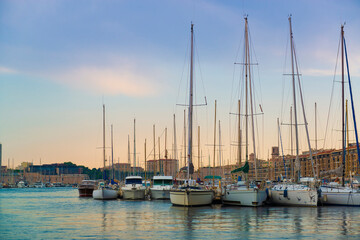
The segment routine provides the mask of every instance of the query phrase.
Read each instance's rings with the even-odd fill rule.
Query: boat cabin
[[[173,185],[173,180],[172,176],[154,176],[153,179],[153,185],[156,186],[154,185],[162,186],[169,185]]]
[[[128,184],[138,184],[142,185],[142,177],[140,176],[128,176],[129,177],[126,177],[125,182],[126,186]]]

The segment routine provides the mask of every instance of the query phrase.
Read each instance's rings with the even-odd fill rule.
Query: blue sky
[[[168,147],[171,143],[173,129],[172,116],[176,112],[178,149],[182,141],[183,109],[175,104],[185,102],[190,31],[190,22],[195,23],[197,101],[201,102],[205,94],[208,101],[208,107],[198,109],[196,123],[201,125],[203,155],[213,151],[204,145],[213,142],[213,112],[214,99],[218,100],[218,117],[221,121],[224,159],[233,159],[234,153],[230,156],[230,140],[229,133],[234,131],[230,125],[229,112],[236,107],[232,89],[234,69],[238,49],[243,50],[244,15],[248,14],[252,42],[258,64],[256,80],[262,84],[258,92],[265,113],[262,134],[260,157],[267,158],[269,148],[277,144],[276,118],[281,116],[286,123],[285,110],[281,110],[284,77],[284,66],[289,66],[289,61],[285,62],[288,42],[288,15],[292,14],[294,38],[302,75],[310,131],[313,132],[313,104],[317,101],[319,114],[319,139],[324,135],[326,121],[335,64],[341,23],[346,22],[345,29],[355,96],[359,96],[360,58],[359,32],[360,20],[359,16],[360,4],[356,1],[164,1],[0,1],[0,141],[3,145],[3,164],[7,164],[7,159],[14,159],[15,165],[25,161],[48,163],[68,161],[92,167],[101,167],[102,123],[101,106],[104,101],[107,108],[107,127],[114,123],[115,159],[123,162],[127,162],[127,135],[133,136],[133,118],[137,118],[137,151],[142,162],[144,158],[144,138],[148,143],[148,154],[152,147],[152,124],[156,125],[158,137],[168,127]],[[338,147],[339,141],[332,139],[331,147]],[[284,136],[288,135],[284,127]]]

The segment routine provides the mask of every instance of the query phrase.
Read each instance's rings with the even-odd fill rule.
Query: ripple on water
[[[47,189],[0,189],[0,239],[32,239],[36,238],[45,239],[81,238],[148,239],[213,239],[221,236],[221,239],[277,239],[282,238],[295,239],[312,238],[323,239],[339,239],[356,238],[360,235],[359,208],[345,207],[329,207],[307,208],[285,207],[266,207],[254,208],[214,205],[205,207],[189,208],[172,206],[169,201],[125,201],[121,200],[107,201],[97,201],[90,198],[79,198],[77,189],[67,188],[51,188]]]

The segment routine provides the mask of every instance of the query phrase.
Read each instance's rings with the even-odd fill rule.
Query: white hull
[[[136,200],[141,200],[145,199],[145,189],[124,189],[124,188],[122,189],[123,195],[123,199]]]
[[[247,206],[255,206],[253,207],[262,206],[267,199],[267,195],[265,190],[251,189],[251,188],[247,190],[226,190],[224,195],[223,198],[223,203],[226,204],[232,205]]]
[[[360,192],[352,192],[354,191],[349,189],[327,188],[321,188],[322,192],[321,193],[321,203],[325,205],[337,205],[356,206],[360,206]]]
[[[117,195],[118,195],[116,190],[104,188],[102,188],[100,189],[94,190],[92,194],[93,198],[99,200],[104,200],[117,199]]]
[[[153,188],[150,189],[151,193],[151,199],[170,199],[170,190],[168,189],[151,189]]]
[[[271,190],[271,202],[276,205],[289,206],[311,206],[316,207],[317,205],[318,199],[318,195],[316,190],[287,190],[287,197],[284,197],[284,190]]]
[[[176,190],[170,191],[170,197],[171,203],[174,205],[187,206],[193,206],[210,205],[212,202],[214,197],[214,193],[213,191],[205,190],[201,190],[183,189],[181,190]]]

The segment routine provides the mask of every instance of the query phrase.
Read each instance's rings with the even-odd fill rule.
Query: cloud
[[[56,81],[71,87],[100,94],[106,94],[115,95],[122,94],[127,96],[140,97],[154,95],[161,90],[160,84],[153,77],[145,75],[145,73],[137,71],[133,69],[125,69],[105,67],[103,68],[95,66],[85,66],[83,67],[79,67],[68,70],[59,74],[55,77]]]
[[[320,76],[318,77],[327,76],[334,76],[334,70],[323,69],[319,69],[309,68],[310,69],[306,69],[302,70],[302,74],[304,75],[311,76]],[[337,76],[339,73],[339,69],[337,72]]]
[[[0,74],[10,74],[18,72],[17,71],[13,69],[2,66],[0,66]]]

